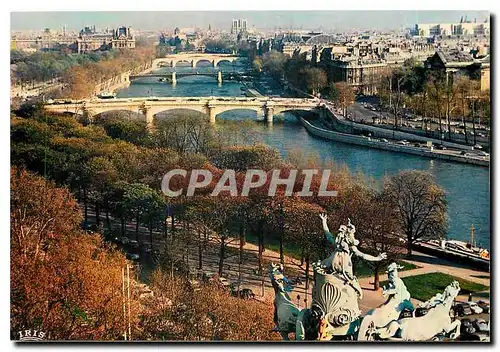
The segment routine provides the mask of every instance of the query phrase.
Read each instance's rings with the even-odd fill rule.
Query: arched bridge
[[[130,81],[142,78],[154,78],[163,79],[168,82],[176,83],[178,79],[185,77],[192,76],[203,76],[212,77],[216,79],[220,84],[224,80],[230,79],[229,80],[238,78],[242,75],[238,73],[228,72],[224,73],[224,72],[219,71],[217,72],[183,72],[179,73],[175,72],[165,73],[151,73],[135,75],[130,75],[129,77]]]
[[[176,67],[177,63],[181,62],[185,62],[189,63],[192,67],[196,67],[197,63],[203,61],[207,61],[211,63],[213,67],[217,67],[220,62],[224,61],[233,62],[239,59],[239,57],[235,55],[229,54],[219,54],[197,53],[183,53],[179,54],[175,54],[169,55],[163,58],[155,59],[153,62],[153,69],[155,68],[167,66],[172,67]]]
[[[95,99],[79,101],[69,101],[59,100],[55,101],[51,104],[46,104],[45,109],[49,111],[62,113],[67,112],[78,114],[87,113],[90,117],[104,112],[118,110],[126,110],[143,114],[148,125],[152,126],[155,115],[165,111],[179,109],[188,109],[198,111],[207,115],[211,124],[215,124],[216,116],[223,112],[238,109],[247,109],[256,111],[257,115],[264,116],[268,123],[272,124],[274,115],[287,111],[300,110],[312,111],[316,110],[320,113],[324,113],[324,109],[319,100],[315,99],[287,98],[270,98],[266,97],[260,98],[225,97],[168,97],[162,98],[151,97],[145,98],[103,99]]]

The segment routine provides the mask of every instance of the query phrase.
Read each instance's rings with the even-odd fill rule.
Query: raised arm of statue
[[[335,244],[335,239],[334,237],[329,230],[327,222],[327,214],[320,214],[319,216],[321,219],[324,232],[327,239],[331,244]]]
[[[386,253],[382,253],[377,256],[376,257],[368,254],[362,253],[356,246],[352,246],[351,249],[352,253],[361,258],[367,261],[378,262],[376,261],[381,261],[387,258],[387,257]]]

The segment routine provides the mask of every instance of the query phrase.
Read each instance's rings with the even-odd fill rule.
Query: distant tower
[[[233,34],[233,35],[238,33],[238,20],[234,19],[232,19],[231,34]]]
[[[211,30],[211,24],[209,24],[208,29],[209,33]]]

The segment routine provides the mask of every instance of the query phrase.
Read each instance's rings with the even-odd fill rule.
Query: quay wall
[[[400,152],[410,154],[426,157],[471,164],[480,166],[489,167],[489,161],[457,155],[453,155],[436,152],[424,147],[420,148],[412,146],[398,145],[391,143],[382,142],[374,140],[368,137],[354,135],[323,129],[315,126],[303,118],[299,117],[302,123],[308,132],[316,136],[323,138],[340,142],[374,148],[396,152]]]
[[[472,147],[464,145],[427,137],[411,133],[399,131],[395,131],[379,127],[366,125],[354,122],[344,120],[343,118],[338,117],[329,109],[327,109],[333,123],[333,127],[340,132],[352,132],[355,130],[360,132],[364,131],[372,133],[373,137],[403,140],[409,140],[423,142],[431,141],[434,144],[442,144],[447,147],[463,150],[472,150]]]
[[[130,86],[130,75],[139,75],[146,74],[150,73],[154,69],[151,61],[148,65],[142,68],[142,70],[136,72],[130,71],[124,72],[120,74],[97,85],[96,86],[94,91],[94,95],[97,95],[103,92],[116,92],[114,91]]]

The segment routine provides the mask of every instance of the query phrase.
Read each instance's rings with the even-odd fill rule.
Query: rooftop
[[[444,64],[457,63],[472,63],[474,60],[471,54],[462,51],[454,50],[444,51],[440,50],[436,53]]]

